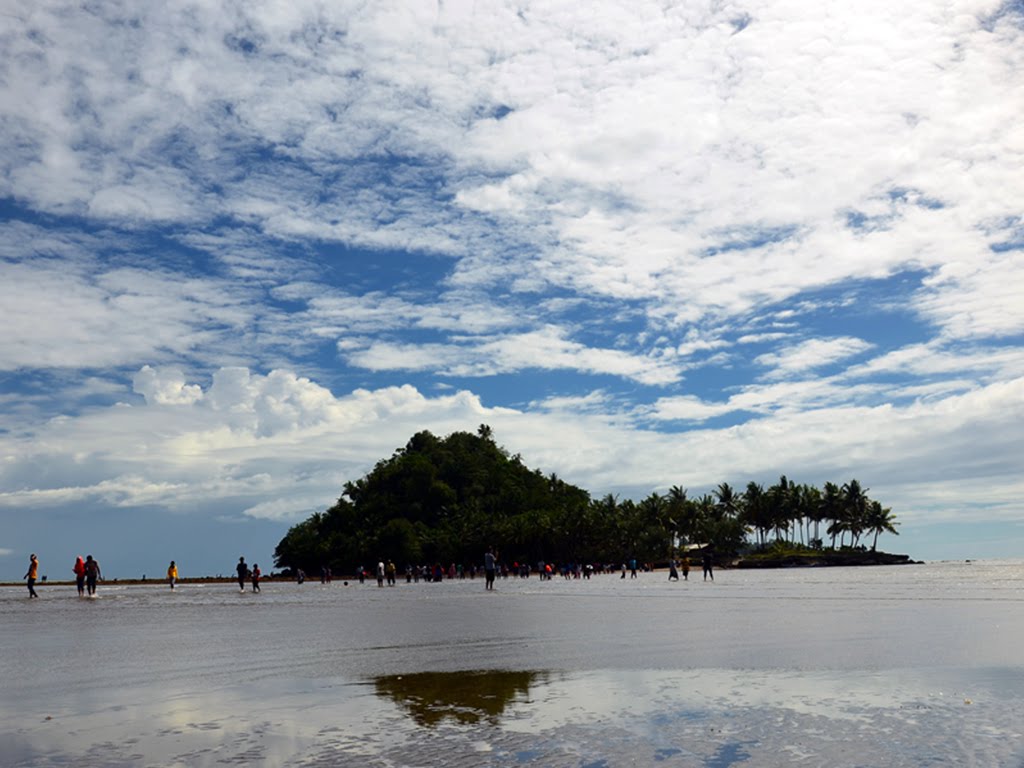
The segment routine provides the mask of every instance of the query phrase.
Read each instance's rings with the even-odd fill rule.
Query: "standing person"
[[[92,555],[87,555],[84,565],[85,571],[86,586],[89,596],[95,596],[97,581],[102,578],[101,571],[98,561],[94,560]]]
[[[85,595],[85,561],[79,554],[73,567],[73,572],[76,577],[76,582],[78,594],[80,597]]]
[[[261,572],[258,564],[254,563],[251,574],[252,586],[253,592],[260,592],[260,582]]]
[[[679,576],[675,559],[673,558],[670,562],[670,569],[668,579],[671,581],[679,581]]]
[[[690,562],[688,556],[684,556],[682,563],[682,572],[684,581],[688,581],[688,575],[690,571]]]
[[[396,567],[393,561],[389,559],[386,566],[386,572],[387,582],[389,586],[395,586],[396,580]]]
[[[638,578],[637,572],[638,566],[636,558],[635,557],[630,559],[629,566],[630,564],[630,579]]]
[[[704,579],[706,582],[710,576],[711,581],[714,581],[713,570],[713,553],[709,550],[704,550],[702,557],[702,563]]]
[[[485,590],[493,590],[496,570],[496,559],[493,550],[493,546],[486,551],[484,558],[485,580]]]
[[[178,571],[174,560],[171,560],[167,572],[167,578],[169,585],[172,590],[175,588],[175,585],[178,578]]]
[[[240,557],[238,564],[236,567],[237,577],[241,593],[245,591],[245,582],[249,574],[249,569],[245,562],[244,557]]]
[[[385,567],[384,563],[382,560],[378,562],[376,569],[376,576],[378,587],[384,587]]]
[[[29,599],[39,597],[34,588],[34,585],[38,577],[38,572],[39,562],[37,557],[34,553],[30,555],[30,563],[27,572],[23,578],[27,579],[27,586],[29,593]]]

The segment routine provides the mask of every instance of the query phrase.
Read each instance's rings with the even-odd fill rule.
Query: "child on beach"
[[[176,566],[175,561],[172,560],[167,571],[167,579],[169,583],[171,589],[175,589],[175,584],[178,578],[178,571]]]
[[[261,573],[260,569],[258,565],[254,563],[252,570],[252,586],[253,592],[260,592],[260,581]]]

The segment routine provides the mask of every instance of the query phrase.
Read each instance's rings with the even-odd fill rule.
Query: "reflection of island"
[[[458,723],[477,723],[484,719],[495,725],[507,707],[518,699],[524,699],[532,683],[537,680],[539,673],[522,671],[479,671],[481,672],[425,673],[384,676],[374,679],[377,695],[391,699],[407,710],[418,724],[425,727],[435,726],[448,716]]]

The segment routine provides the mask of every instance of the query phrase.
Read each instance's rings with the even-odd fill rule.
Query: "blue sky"
[[[1024,11],[1019,2],[696,2],[168,3],[157,6],[42,1],[8,9],[0,38],[0,456],[0,578],[17,579],[34,550],[51,578],[68,576],[75,555],[93,553],[111,576],[158,574],[175,558],[183,575],[228,572],[239,555],[264,564],[289,525],[331,505],[343,488],[424,428],[439,434],[490,424],[498,442],[534,466],[600,494],[636,499],[678,484],[699,495],[720,483],[860,481],[901,520],[901,537],[881,544],[926,559],[1018,556],[1024,549],[1024,130]]]

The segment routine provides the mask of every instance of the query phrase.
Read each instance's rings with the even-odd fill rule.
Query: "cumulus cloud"
[[[146,365],[135,376],[133,380],[133,391],[143,396],[148,403],[158,405],[187,405],[195,402],[203,396],[201,388],[197,385],[186,385],[183,372],[177,368],[169,368],[158,370]]]

